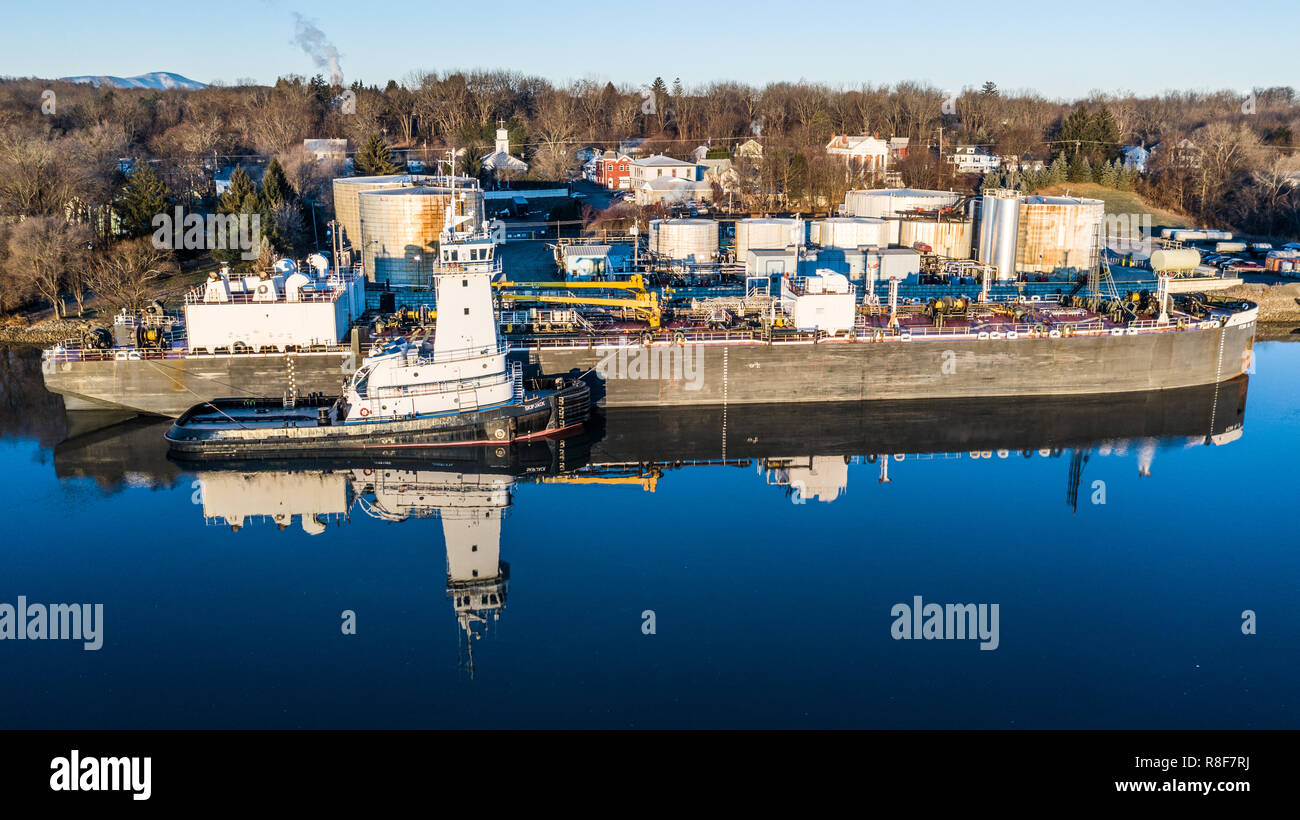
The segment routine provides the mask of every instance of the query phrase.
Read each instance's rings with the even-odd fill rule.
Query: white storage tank
[[[880,248],[887,247],[889,243],[889,223],[885,219],[866,217],[840,217],[814,221],[810,227],[810,243],[826,248],[835,248],[853,250],[866,246]]]
[[[946,219],[940,220],[916,218],[917,219],[902,219],[899,223],[900,231],[898,244],[923,251],[925,246],[938,256],[954,259],[970,259],[972,255],[974,231],[972,221],[968,219]]]
[[[805,229],[803,220],[791,218],[749,218],[740,220],[736,224],[736,260],[745,260],[750,249],[762,250],[781,249],[791,246],[799,246],[805,243]]]
[[[1188,249],[1160,249],[1153,252],[1150,258],[1150,264],[1153,271],[1177,273],[1184,273],[1194,271],[1200,264],[1200,255],[1196,250]]]
[[[716,260],[718,249],[718,222],[708,219],[668,219],[650,221],[649,250],[671,260],[703,263]]]
[[[900,243],[900,228],[896,218],[906,213],[918,211],[932,212],[950,208],[959,201],[960,195],[950,191],[902,188],[898,189],[877,189],[848,191],[841,213],[846,216],[868,217],[889,219],[891,223],[889,241],[893,243]]]
[[[1021,195],[1015,191],[1001,190],[984,195],[981,205],[979,252],[978,257],[980,263],[997,266],[997,276],[1000,281],[1013,280],[1015,276],[1021,202]]]

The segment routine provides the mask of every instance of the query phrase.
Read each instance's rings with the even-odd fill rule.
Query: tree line
[[[1235,92],[1172,92],[1151,96],[1095,94],[1079,101],[1052,100],[1029,92],[1006,93],[991,82],[953,94],[919,83],[844,88],[808,83],[775,83],[760,87],[728,82],[691,86],[657,77],[639,87],[584,79],[564,85],[510,71],[420,72],[380,85],[331,86],[321,77],[283,77],[272,86],[213,86],[198,90],[114,89],[28,79],[0,80],[0,314],[37,301],[52,304],[95,290],[74,268],[92,269],[119,244],[146,240],[146,221],[161,203],[260,215],[278,252],[298,252],[321,240],[319,221],[331,212],[329,180],[338,170],[305,153],[304,138],[347,138],[358,173],[400,169],[409,155],[434,163],[449,149],[459,149],[458,173],[480,174],[479,158],[490,152],[498,122],[506,123],[511,151],[523,157],[537,179],[565,179],[580,171],[579,148],[616,149],[621,140],[641,137],[643,150],[683,157],[702,144],[714,158],[752,138],[763,144],[762,157],[736,159],[735,206],[755,210],[834,208],[850,188],[884,184],[826,154],[825,145],[835,133],[910,137],[909,156],[895,165],[906,185],[970,190],[996,185],[1035,189],[1064,181],[1089,181],[1136,190],[1155,203],[1215,226],[1300,239],[1300,194],[1295,183],[1300,107],[1292,88],[1258,89],[1247,97]],[[1003,172],[980,179],[958,176],[938,151],[973,144],[996,155],[1043,161],[1042,173]],[[1159,146],[1141,177],[1118,161],[1123,145]],[[221,198],[210,187],[216,167],[241,166]],[[168,258],[143,270],[176,263]],[[1175,150],[1186,139],[1194,149]]]

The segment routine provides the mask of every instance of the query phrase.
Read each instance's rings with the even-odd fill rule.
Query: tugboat
[[[189,459],[345,455],[364,452],[392,455],[418,448],[499,444],[575,433],[587,421],[590,405],[590,388],[581,379],[564,377],[524,380],[520,363],[506,364],[510,346],[499,337],[490,282],[501,269],[489,231],[458,232],[460,218],[449,210],[433,275],[436,290],[437,322],[433,342],[400,339],[372,348],[337,398],[314,394],[299,398],[291,391],[280,399],[217,399],[196,405],[180,416],[165,435],[173,455]]]

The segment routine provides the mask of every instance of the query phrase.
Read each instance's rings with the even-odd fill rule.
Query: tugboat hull
[[[312,397],[286,408],[282,400],[217,399],[197,405],[184,413],[165,434],[172,455],[186,460],[248,458],[342,457],[351,454],[410,455],[424,448],[473,447],[561,436],[577,431],[587,420],[590,404],[589,387],[575,379],[539,393],[527,394],[521,402],[444,415],[374,421],[332,423],[328,421],[332,398]]]

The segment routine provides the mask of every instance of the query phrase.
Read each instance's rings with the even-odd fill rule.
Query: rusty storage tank
[[[719,227],[716,221],[709,219],[662,219],[651,221],[649,227],[649,250],[671,260],[701,263],[716,260],[719,246]]]
[[[974,230],[972,220],[964,218],[947,218],[931,219],[919,218],[904,218],[899,221],[900,231],[899,244],[907,247],[916,248],[920,245],[928,246],[932,252],[942,257],[953,259],[970,259],[972,255]]]
[[[359,204],[359,196],[365,191],[415,187],[419,186],[451,188],[451,177],[414,174],[396,174],[392,175],[357,177],[341,177],[333,180],[332,185],[336,218],[344,231],[344,237],[356,251],[360,252],[362,243]],[[455,179],[455,185],[458,189],[473,190],[479,188],[477,180],[466,176]],[[481,205],[481,190],[478,195],[480,200],[479,214],[483,212]]]
[[[774,250],[803,245],[805,241],[805,226],[803,220],[792,218],[747,218],[736,222],[736,260],[745,261],[749,250]]]
[[[1104,202],[1096,199],[1068,197],[1026,196],[1020,203],[1018,233],[1016,246],[1015,267],[1020,273],[1075,274],[1089,272],[1096,263],[1099,234],[1104,216]]]
[[[364,270],[369,280],[393,287],[429,287],[438,238],[445,226],[449,206],[454,202],[456,216],[468,217],[464,227],[478,227],[484,218],[482,190],[475,188],[452,188],[448,185],[388,188],[363,191],[357,196],[361,238],[360,247]]]
[[[889,246],[889,222],[885,219],[869,217],[840,217],[813,221],[810,226],[810,242],[823,248],[832,248],[854,250],[863,247],[883,248]]]

